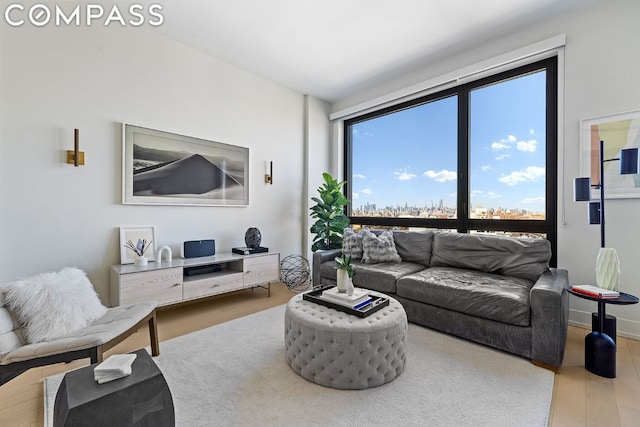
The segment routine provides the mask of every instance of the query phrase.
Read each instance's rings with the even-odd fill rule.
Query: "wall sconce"
[[[270,160],[269,165],[268,173],[265,174],[265,183],[273,185],[273,162],[271,161]]]
[[[77,166],[85,164],[84,152],[79,151],[79,129],[74,129],[74,150],[67,150],[67,163],[72,164],[77,167]]]

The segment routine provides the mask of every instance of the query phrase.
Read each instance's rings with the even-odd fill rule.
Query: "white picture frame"
[[[137,256],[133,251],[125,246],[130,239],[135,244],[140,239],[150,241],[149,249],[145,252],[144,256],[150,261],[154,261],[157,248],[156,231],[156,226],[140,226],[138,227],[120,227],[120,242],[121,264],[129,264],[133,263]]]
[[[581,176],[590,178],[593,185],[600,183],[599,158],[599,141],[604,140],[604,160],[617,159],[621,149],[640,148],[640,110],[633,110],[624,112],[606,115],[580,120],[580,168]],[[619,175],[619,161],[604,162],[605,199],[640,198],[640,174],[632,175]],[[592,189],[591,199],[600,200],[599,189]]]
[[[249,148],[127,124],[122,124],[122,204],[209,206],[240,206],[245,207],[249,205]]]

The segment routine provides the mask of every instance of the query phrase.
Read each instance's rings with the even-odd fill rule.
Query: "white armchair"
[[[0,386],[31,368],[51,364],[70,361],[89,357],[92,363],[102,362],[104,351],[112,348],[148,322],[152,355],[159,356],[159,347],[156,318],[157,301],[148,301],[126,306],[107,308],[98,303],[99,308],[92,311],[86,307],[95,307],[95,301],[87,301],[86,295],[98,297],[82,271],[70,268],[56,273],[49,273],[9,284],[0,285]],[[88,321],[80,327],[77,317],[88,311]],[[52,307],[52,294],[55,304],[55,296],[64,297],[57,300],[65,307]],[[59,316],[74,316],[74,323],[64,322]],[[91,316],[92,312],[101,314],[96,318]],[[72,329],[65,333],[64,327]],[[62,294],[55,294],[64,288]],[[88,286],[92,292],[86,292]]]

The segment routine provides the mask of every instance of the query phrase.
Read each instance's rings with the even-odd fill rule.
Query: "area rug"
[[[284,305],[160,343],[161,353],[155,360],[165,377],[173,396],[177,426],[199,426],[414,426],[547,426],[554,378],[553,372],[534,366],[530,361],[412,324],[409,324],[406,365],[403,373],[390,383],[367,390],[336,390],[309,382],[294,373],[286,363],[284,353]],[[61,374],[45,379],[45,426],[52,417],[55,394],[62,378]]]

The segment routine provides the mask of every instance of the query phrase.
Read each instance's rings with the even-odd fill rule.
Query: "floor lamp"
[[[574,201],[590,201],[589,206],[589,224],[600,224],[601,232],[601,245],[596,264],[596,280],[597,286],[607,289],[617,290],[620,278],[620,271],[618,258],[615,249],[605,247],[605,226],[604,163],[612,161],[619,161],[620,165],[619,174],[638,174],[639,164],[638,148],[625,149],[621,150],[618,158],[604,159],[604,141],[601,140],[599,144],[599,160],[600,182],[592,185],[590,177],[582,177],[574,179]],[[600,195],[600,201],[591,201],[591,188],[599,189]]]
[[[638,148],[621,150],[618,158],[604,160],[604,142],[600,140],[599,151],[599,160],[600,180],[598,184],[592,185],[589,178],[576,178],[574,182],[574,200],[579,201],[589,201],[589,224],[600,224],[601,232],[601,245],[596,262],[596,276],[597,286],[607,289],[617,290],[620,278],[620,272],[619,261],[614,248],[605,248],[605,205],[604,182],[604,163],[611,161],[620,161],[620,174],[637,174],[639,169]],[[610,378],[615,378],[616,355],[615,332],[613,334],[613,338],[604,332],[606,323],[612,324],[615,331],[615,319],[604,315],[604,303],[598,302],[598,316],[592,315],[592,326],[594,322],[600,326],[585,337],[585,368],[593,373]],[[599,189],[600,197],[599,202],[591,202],[591,187]]]

